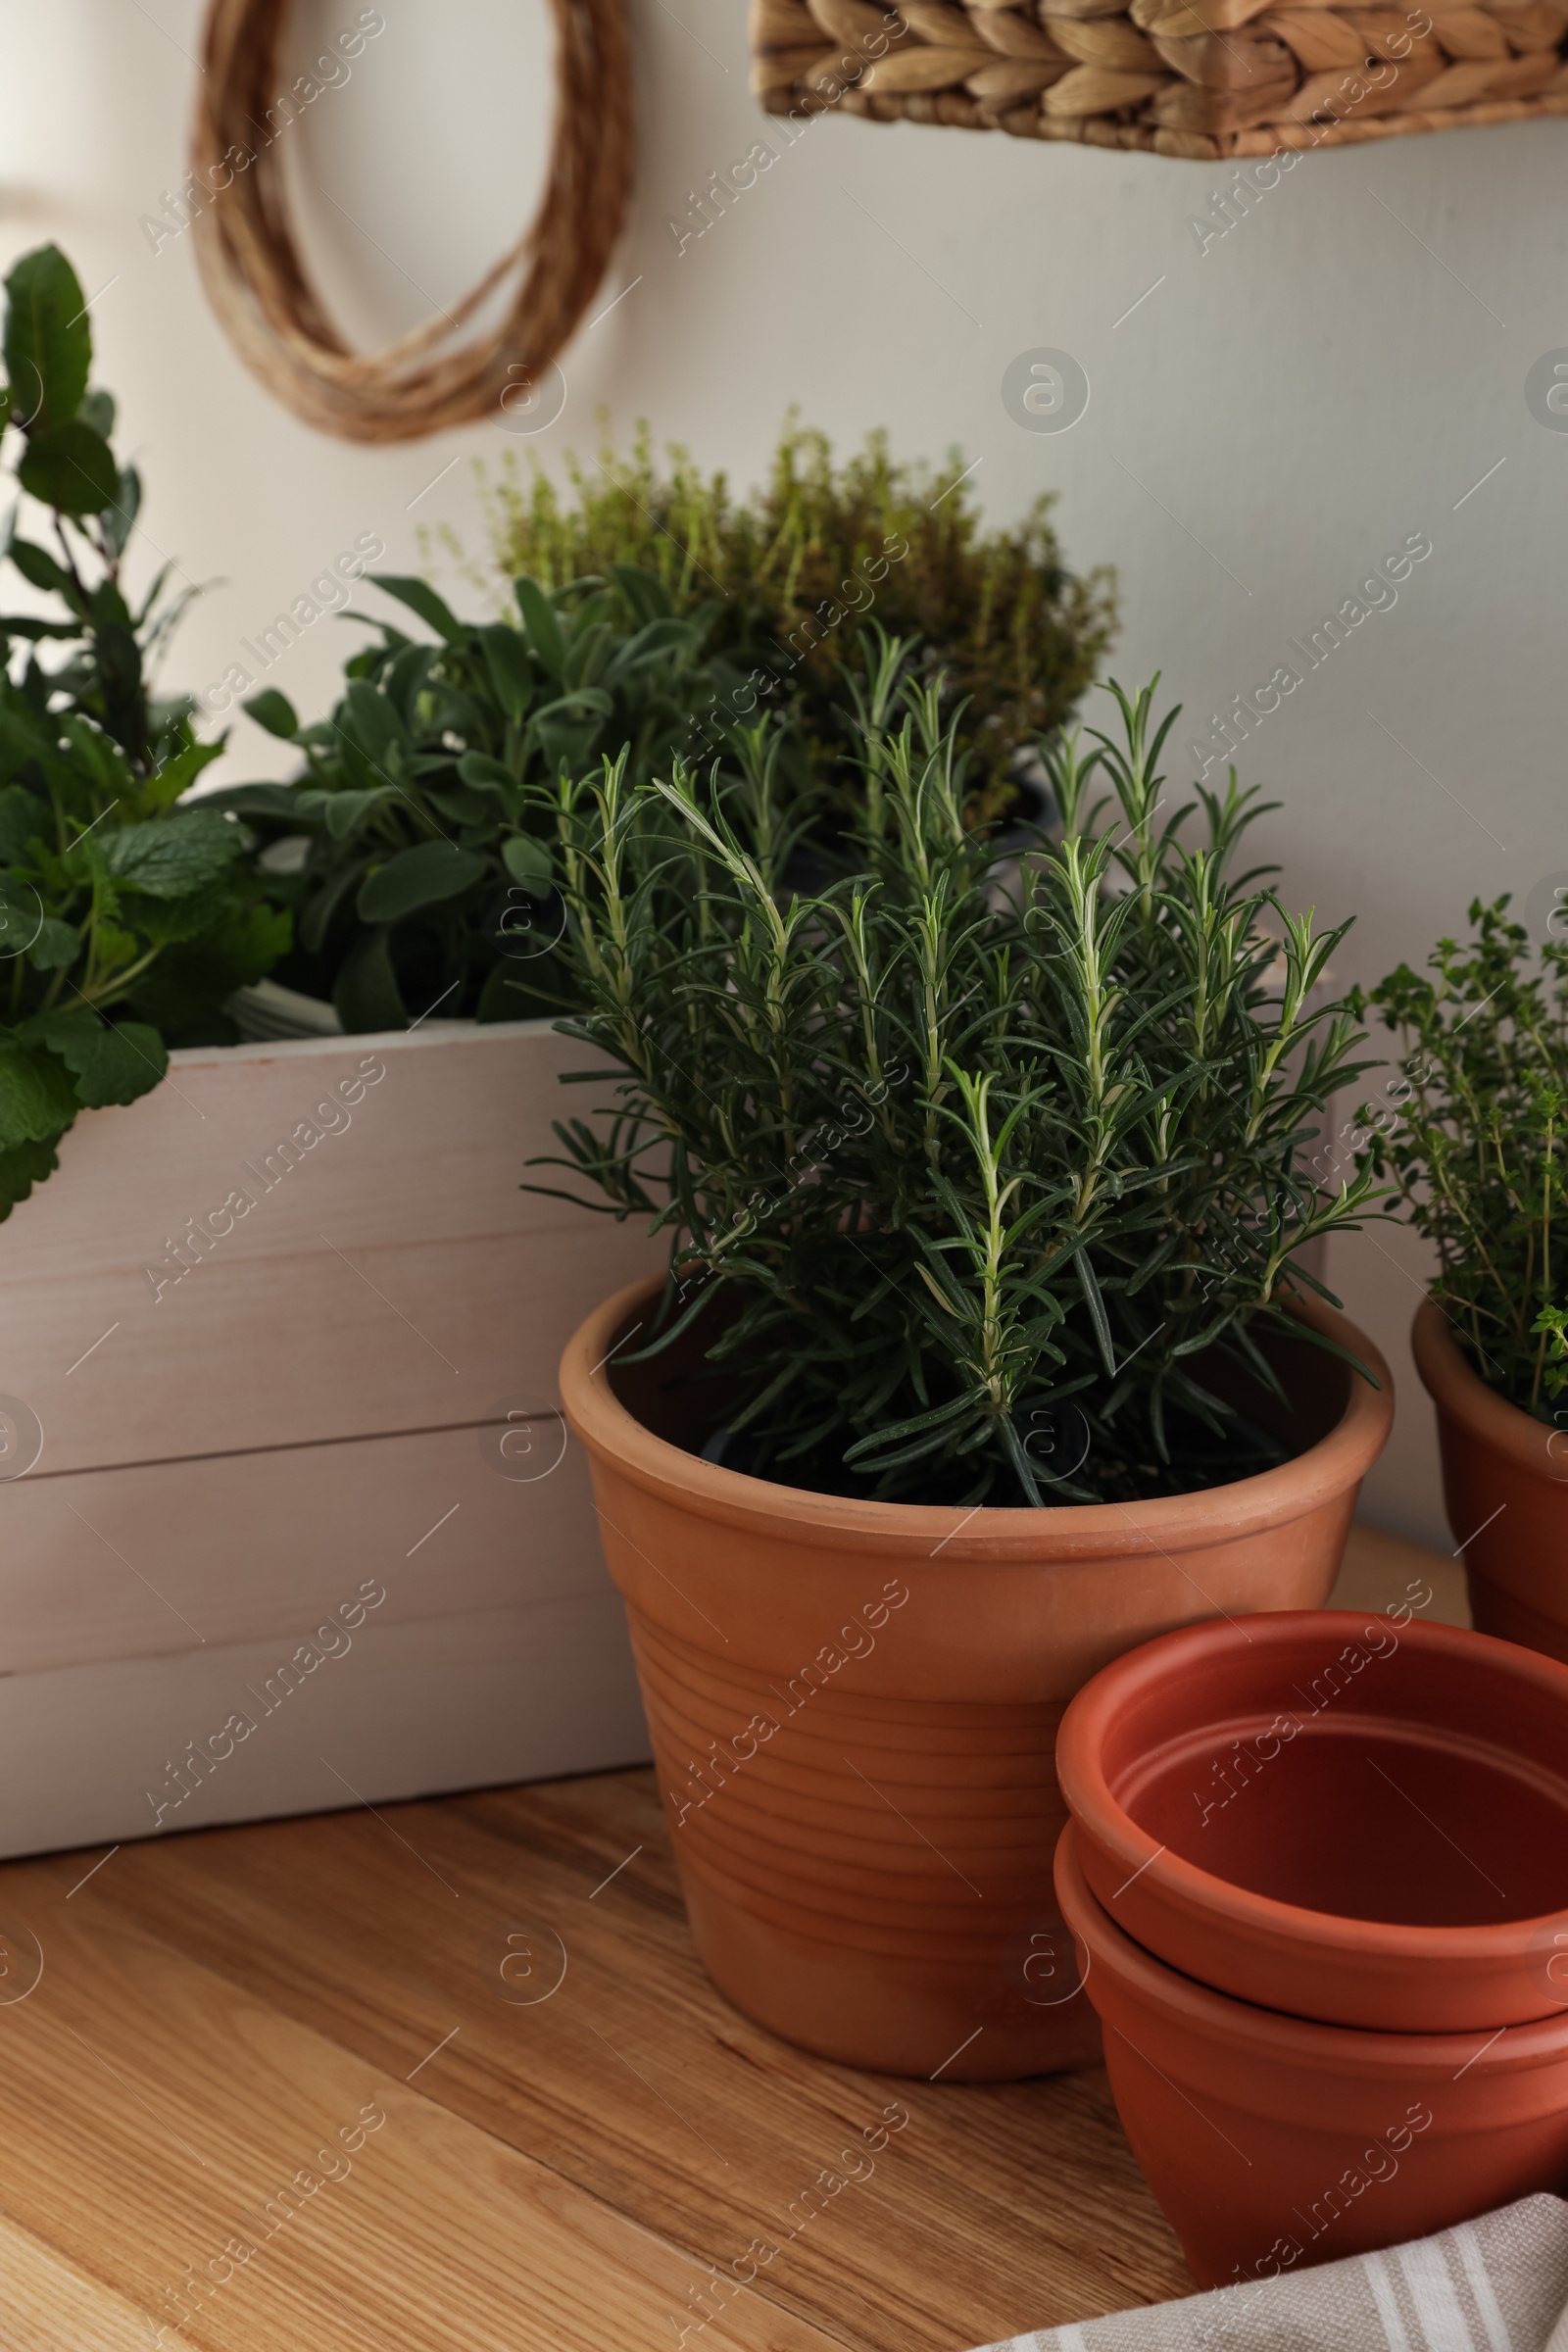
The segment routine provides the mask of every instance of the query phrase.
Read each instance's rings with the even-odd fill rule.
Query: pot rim
[[[1135,1504],[1094,1503],[1048,1508],[982,1505],[960,1514],[956,1506],[909,1504],[824,1494],[772,1483],[706,1461],[650,1432],[615,1396],[602,1371],[630,1317],[656,1300],[665,1278],[658,1275],[627,1286],[608,1298],[581,1324],[563,1351],[560,1378],[565,1420],[587,1450],[609,1456],[631,1483],[683,1510],[735,1529],[869,1553],[903,1554],[918,1548],[952,1566],[978,1561],[1039,1566],[1043,1552],[1059,1561],[1205,1549],[1291,1522],[1315,1505],[1353,1490],[1384,1446],[1394,1414],[1393,1377],[1379,1349],[1348,1318],[1314,1298],[1291,1300],[1292,1310],[1366,1364],[1381,1385],[1376,1390],[1351,1370],[1346,1410],[1326,1436],[1293,1460],[1220,1488]]]
[[[1370,1610],[1270,1611],[1241,1622],[1217,1618],[1168,1632],[1110,1662],[1069,1703],[1057,1736],[1057,1772],[1070,1811],[1132,1876],[1162,1886],[1213,1924],[1348,1960],[1440,1966],[1473,1961],[1503,1962],[1523,1957],[1524,1943],[1556,1922],[1568,1923],[1568,1903],[1553,1911],[1504,1923],[1428,1927],[1369,1920],[1309,1908],[1251,1891],[1173,1853],[1135,1822],[1114,1796],[1101,1763],[1105,1730],[1127,1700],[1129,1685],[1195,1674],[1210,1653],[1235,1647],[1238,1627],[1251,1647],[1281,1648],[1305,1626],[1321,1631],[1330,1646],[1368,1624]],[[1472,1630],[1409,1618],[1399,1629],[1399,1642],[1432,1656],[1473,1657],[1480,1643],[1494,1667],[1568,1703],[1568,1665]]]
[[[1135,1687],[1152,1680],[1192,1678],[1213,1651],[1235,1648],[1238,1631],[1252,1649],[1284,1647],[1305,1627],[1321,1631],[1330,1645],[1369,1623],[1370,1610],[1262,1612],[1246,1620],[1210,1619],[1161,1635],[1104,1666],[1069,1702],[1057,1736],[1057,1773],[1070,1811],[1129,1873],[1167,1888],[1199,1915],[1220,1926],[1348,1959],[1429,1965],[1516,1960],[1526,1940],[1556,1922],[1568,1922],[1568,1903],[1553,1911],[1504,1923],[1426,1927],[1367,1920],[1300,1906],[1247,1889],[1171,1852],[1138,1825],[1116,1799],[1101,1764],[1105,1732]],[[1511,1642],[1460,1628],[1411,1618],[1399,1628],[1399,1642],[1430,1655],[1473,1659],[1478,1643],[1493,1666],[1568,1703],[1568,1666]]]
[[[1568,2007],[1548,2018],[1504,2026],[1487,2041],[1483,2028],[1445,2033],[1390,2031],[1327,2024],[1269,2009],[1211,1988],[1154,1957],[1114,1924],[1088,1884],[1079,1858],[1077,1826],[1069,1821],[1057,1844],[1054,1867],[1056,1886],[1068,1927],[1091,1955],[1085,1983],[1092,1983],[1097,1943],[1103,1946],[1112,1973],[1171,2024],[1276,2063],[1402,2077],[1473,2074],[1482,2079],[1560,2063],[1568,2052]],[[1094,1940],[1076,1924],[1079,1917],[1091,1924]]]
[[[1417,1373],[1441,1414],[1447,1413],[1479,1441],[1521,1469],[1549,1483],[1568,1483],[1568,1459],[1554,1468],[1550,1443],[1559,1433],[1508,1401],[1486,1384],[1461,1352],[1453,1337],[1450,1319],[1429,1294],[1416,1309],[1410,1341]]]

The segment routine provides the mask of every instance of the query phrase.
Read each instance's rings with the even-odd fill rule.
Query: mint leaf
[[[34,1185],[43,1182],[58,1166],[58,1154],[50,1142],[27,1142],[0,1152],[0,1222],[8,1217],[13,1207],[28,1197]]]
[[[242,853],[243,843],[238,828],[217,812],[193,809],[159,819],[127,825],[105,836],[102,853],[109,870],[130,888],[160,899],[178,899],[202,889],[219,879]]]
[[[48,916],[43,918],[27,952],[31,963],[36,970],[49,970],[71,965],[80,951],[81,943],[80,934],[74,926],[59,918]]]
[[[84,1007],[43,1014],[28,1024],[28,1035],[39,1037],[74,1075],[80,1102],[91,1107],[129,1103],[151,1090],[168,1071],[168,1053],[156,1029],[131,1021],[112,1025]]]
[[[48,835],[49,811],[46,803],[21,785],[12,784],[0,790],[0,865],[15,865],[26,862],[29,842],[35,837]]]
[[[80,1102],[77,1092],[67,1071],[51,1053],[23,1047],[10,1033],[0,1033],[0,1152],[27,1143],[52,1143],[74,1123]]]

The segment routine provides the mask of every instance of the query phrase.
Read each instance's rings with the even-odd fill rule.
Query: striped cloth
[[[1009,2338],[982,2352],[1568,2352],[1568,2203],[1542,2193],[1429,2238],[1273,2278]]]

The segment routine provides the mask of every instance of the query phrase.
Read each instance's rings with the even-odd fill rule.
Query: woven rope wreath
[[[283,180],[281,127],[300,101],[281,94],[274,65],[290,0],[211,0],[193,141],[196,245],[203,281],[216,315],[239,355],[264,385],[306,422],[346,439],[380,444],[411,439],[497,413],[504,394],[536,377],[564,348],[600,284],[618,233],[632,171],[633,125],[624,0],[550,0],[558,40],[557,93],[548,186],[532,225],[455,307],[375,355],[357,355],[343,340],[309,280],[290,224]],[[493,331],[451,349],[453,335],[514,270],[522,273],[507,316]]]

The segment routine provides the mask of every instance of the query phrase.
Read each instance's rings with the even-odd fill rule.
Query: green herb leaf
[[[74,607],[77,603],[75,587],[64,566],[46,550],[28,541],[13,538],[9,552],[20,572],[34,587],[63,597]]]
[[[465,641],[468,631],[426,581],[407,575],[366,574],[368,583],[376,586],[411,609],[450,644],[457,645]]]
[[[243,851],[238,830],[223,816],[206,809],[177,811],[158,820],[129,824],[107,833],[100,851],[107,868],[127,887],[159,899],[175,900],[204,889],[223,875]]]
[[[611,564],[610,569],[640,623],[653,623],[670,617],[672,609],[667,592],[655,574],[640,566],[622,563]]]
[[[74,515],[95,515],[116,502],[120,488],[120,473],[107,443],[84,420],[73,419],[30,432],[27,448],[18,471],[23,489],[49,507]]]
[[[139,472],[133,466],[121,468],[116,498],[102,510],[102,528],[111,556],[117,559],[123,554],[142,503],[142,486]]]
[[[407,742],[406,730],[394,704],[365,680],[351,681],[340,709],[343,714],[338,723],[350,743],[361,752],[378,772]]]
[[[5,281],[8,300],[3,356],[16,414],[30,433],[59,426],[75,417],[86,388],[91,357],[91,341],[84,297],[74,270],[59,248],[50,244],[26,254],[16,265]]]
[[[37,970],[52,970],[71,965],[81,951],[81,935],[76,927],[56,917],[44,916],[27,951],[30,963]]]
[[[158,808],[172,808],[182,797],[206,767],[222,755],[223,741],[203,743],[192,740],[173,753],[156,770],[146,786],[147,798]]]
[[[80,1103],[90,1107],[127,1104],[154,1088],[168,1071],[168,1054],[158,1031],[140,1022],[107,1023],[85,1007],[45,1013],[31,1023],[27,1034],[47,1045],[74,1075]]]
[[[378,926],[361,933],[348,954],[333,992],[333,1002],[346,1032],[351,1034],[407,1029],[410,1017],[400,994],[391,956],[388,933]]]
[[[116,403],[112,394],[105,389],[99,387],[88,390],[81,400],[77,414],[105,442],[112,440],[116,419]]]
[[[556,610],[543,589],[531,578],[520,576],[514,581],[514,590],[531,648],[554,679],[561,680],[565,672],[566,645]]]
[[[328,835],[335,842],[346,842],[356,834],[369,814],[395,801],[398,797],[394,787],[377,786],[364,791],[346,791],[321,795],[318,811],[323,817]]]
[[[8,1217],[13,1207],[29,1197],[34,1186],[44,1181],[58,1167],[58,1156],[52,1142],[26,1142],[0,1152],[0,1222]]]
[[[202,808],[219,812],[230,811],[241,818],[256,818],[277,823],[296,833],[319,819],[320,808],[306,809],[303,796],[293,786],[270,782],[256,782],[217,790],[202,797]]]
[[[508,871],[517,883],[537,896],[544,897],[553,887],[554,873],[552,858],[546,845],[526,835],[513,835],[502,843],[502,856]]]
[[[517,792],[519,780],[504,763],[483,753],[467,752],[459,760],[459,772],[465,784],[474,790],[500,793],[510,801]]]
[[[533,697],[535,678],[525,640],[517,628],[495,623],[481,632],[489,683],[509,721],[515,725],[521,721]]]
[[[62,1063],[48,1051],[24,1047],[13,1032],[0,1032],[0,1152],[27,1143],[54,1143],[72,1124],[81,1103],[76,1088]]]
[[[483,879],[488,867],[483,858],[438,842],[426,842],[405,850],[369,874],[361,886],[356,903],[361,920],[383,925],[463,894]]]
[[[299,721],[294,708],[285,696],[276,689],[266,688],[244,701],[242,708],[248,715],[271,735],[287,741],[295,740],[299,732]]]
[[[50,831],[48,804],[19,783],[0,788],[0,867],[20,865],[27,861],[30,842]]]

